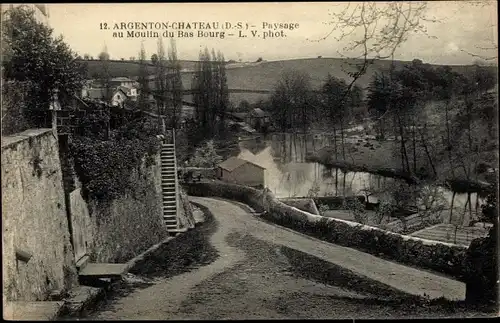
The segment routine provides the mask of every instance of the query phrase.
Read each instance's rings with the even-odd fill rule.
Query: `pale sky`
[[[227,59],[254,61],[259,57],[269,60],[318,57],[339,57],[337,51],[342,49],[343,45],[334,39],[335,33],[324,41],[314,42],[308,39],[319,39],[330,31],[331,27],[326,24],[329,20],[329,12],[342,10],[346,3],[272,3],[171,3],[83,4],[52,4],[48,5],[50,15],[49,22],[56,35],[62,34],[71,48],[82,56],[87,53],[96,57],[106,44],[112,59],[128,58],[132,56],[138,57],[141,40],[136,38],[116,38],[112,36],[113,30],[100,30],[100,23],[107,23],[109,27],[122,22],[231,22],[234,26],[238,21],[255,25],[260,28],[263,22],[275,23],[286,22],[299,24],[299,29],[287,32],[287,37],[279,39],[246,38],[228,37],[224,39],[212,38],[176,38],[179,59],[197,60],[199,50],[207,47],[222,51]],[[426,23],[428,34],[438,38],[433,39],[423,35],[411,35],[396,53],[396,59],[409,60],[417,58],[429,63],[446,64],[469,64],[475,59],[461,50],[490,56],[496,53],[486,52],[477,47],[491,47],[493,43],[497,44],[497,1],[490,1],[490,5],[482,6],[472,5],[464,1],[429,1],[427,15],[438,20],[438,23]],[[148,58],[156,51],[157,38],[145,38],[144,43]],[[169,39],[163,39],[167,46]]]

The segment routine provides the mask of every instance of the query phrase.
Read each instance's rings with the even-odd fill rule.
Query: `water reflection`
[[[318,196],[338,196],[358,194],[364,195],[365,191],[371,191],[402,184],[399,180],[362,172],[349,172],[345,173],[338,169],[331,169],[316,163],[305,162],[306,155],[322,148],[333,144],[334,138],[330,136],[321,136],[293,134],[276,134],[269,138],[244,141],[240,142],[241,153],[239,157],[253,162],[266,168],[266,185],[278,198],[293,197],[305,197],[313,193]],[[456,194],[453,207],[462,213],[467,200],[467,194]],[[452,192],[443,188],[439,188],[449,207],[452,199]],[[476,206],[476,194],[472,194],[471,198],[473,211]],[[377,202],[379,196],[376,194],[369,197],[370,202]],[[360,138],[352,137],[348,139],[355,141]],[[479,199],[480,205],[483,200]]]

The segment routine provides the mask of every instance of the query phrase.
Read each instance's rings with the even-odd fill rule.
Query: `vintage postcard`
[[[6,4],[1,5],[2,211],[3,300],[4,318],[30,320],[358,319],[492,317],[498,315],[498,40],[497,1],[441,1],[345,2]]]

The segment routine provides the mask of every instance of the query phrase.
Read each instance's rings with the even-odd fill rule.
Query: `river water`
[[[308,196],[312,193],[319,196],[365,195],[363,190],[377,191],[381,188],[397,185],[406,185],[400,180],[363,172],[350,172],[344,173],[338,169],[330,169],[320,164],[305,161],[306,155],[325,147],[333,144],[334,136],[289,134],[274,134],[265,138],[240,141],[240,153],[238,157],[255,163],[266,168],[265,179],[267,187],[279,198]],[[456,193],[452,212],[464,213],[464,207],[467,200],[467,194],[460,194]],[[438,188],[443,198],[443,203],[449,208],[452,198],[452,192],[444,188]],[[369,197],[369,202],[377,202],[380,196],[376,194]],[[476,205],[476,194],[471,194],[473,212]],[[346,141],[355,141],[360,138],[352,136]],[[483,200],[479,198],[478,203],[482,204]]]

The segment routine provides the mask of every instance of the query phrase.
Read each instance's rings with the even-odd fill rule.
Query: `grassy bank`
[[[339,147],[337,157],[333,147],[328,146],[306,156],[306,161],[319,163],[329,167],[341,169],[345,171],[360,172],[365,172],[387,177],[395,178],[403,180],[410,184],[414,184],[423,180],[434,182],[439,185],[445,185],[450,187],[454,191],[458,193],[477,192],[485,192],[493,187],[490,183],[494,182],[492,175],[484,174],[477,174],[477,180],[468,180],[462,173],[458,173],[453,176],[449,166],[444,162],[445,157],[441,156],[443,161],[435,165],[437,174],[435,177],[429,169],[422,173],[417,170],[417,174],[408,173],[403,170],[399,158],[393,155],[395,141],[387,141],[369,140],[365,142],[361,140],[357,143],[345,143],[346,157],[344,160],[341,156],[341,151]],[[480,153],[484,161],[494,165],[494,152],[490,151],[486,151]]]

